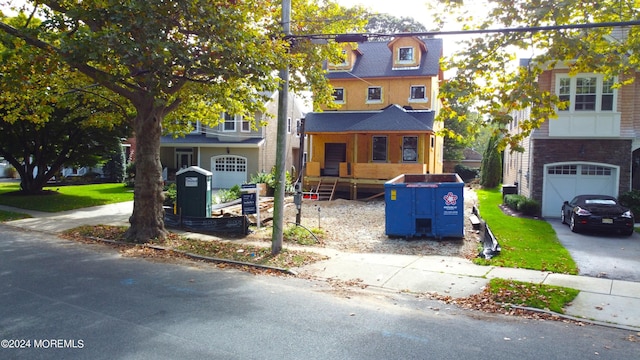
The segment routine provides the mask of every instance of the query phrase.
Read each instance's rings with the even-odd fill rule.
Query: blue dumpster
[[[385,183],[385,227],[387,236],[400,236],[407,237],[422,236],[439,238],[452,237],[464,238],[464,183],[456,173],[450,174],[403,174]]]

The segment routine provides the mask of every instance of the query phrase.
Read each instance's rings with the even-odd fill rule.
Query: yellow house
[[[379,193],[384,191],[384,182],[404,173],[442,173],[443,138],[437,135],[440,125],[434,121],[439,108],[437,100],[439,83],[442,78],[439,62],[442,54],[442,40],[433,38],[400,37],[388,42],[368,42],[359,44],[357,48],[346,46],[344,52],[345,60],[342,64],[327,64],[327,76],[334,90],[334,97],[338,110],[315,112],[306,114],[304,129],[307,139],[308,155],[305,172],[304,183],[307,190],[314,188],[330,199],[336,190],[348,191],[352,199],[358,198],[358,192]]]

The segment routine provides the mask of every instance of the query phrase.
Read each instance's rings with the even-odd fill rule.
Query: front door
[[[346,143],[325,143],[325,165],[323,173],[324,176],[339,176],[339,169],[340,163],[346,161]]]
[[[178,148],[175,150],[176,156],[176,165],[177,169],[182,169],[190,167],[192,165],[193,157],[193,149],[189,148]]]

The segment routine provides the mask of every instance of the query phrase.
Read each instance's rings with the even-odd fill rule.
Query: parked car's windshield
[[[609,199],[587,199],[586,201],[585,199],[585,204],[599,204],[610,205],[614,205],[617,203],[613,200]]]

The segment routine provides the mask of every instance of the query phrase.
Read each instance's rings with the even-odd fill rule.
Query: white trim
[[[224,112],[221,116],[222,120],[221,125],[220,123],[222,132],[236,132],[236,116],[234,115],[230,115],[228,113]],[[233,124],[233,129],[227,129],[226,127],[226,123]],[[229,117],[232,117],[232,119],[227,119],[227,115],[229,115]],[[228,120],[234,120],[232,121],[226,121]]]
[[[592,176],[590,175],[581,175],[582,166],[596,166],[611,169],[611,175],[601,175],[612,178],[612,186],[611,191],[604,191],[601,189],[597,189],[585,192],[609,195],[617,197],[619,193],[620,173],[620,166],[606,163],[590,162],[571,161],[567,162],[559,162],[544,164],[543,169],[542,199],[541,208],[542,217],[559,217],[562,202],[566,200],[570,200],[575,196],[581,194],[576,193],[584,190],[574,187],[574,194],[567,194],[564,196],[558,193],[558,189],[550,188],[549,179],[550,174],[548,174],[549,168],[560,166],[576,166],[576,174],[551,174],[551,176],[566,176],[567,180],[577,179],[582,176]],[[557,199],[556,204],[546,204],[547,199]],[[553,190],[554,194],[550,194]],[[548,197],[553,195],[555,197]]]
[[[411,64],[415,63],[415,54],[416,52],[414,47],[410,46],[401,46],[403,47],[398,47],[396,62],[398,64]],[[407,60],[401,60],[400,58],[401,50],[403,50],[404,49],[410,49],[411,51],[411,59]]]
[[[613,113],[617,111],[617,104],[618,90],[613,88],[613,97],[612,101],[613,105],[612,110],[600,110],[602,106],[603,88],[604,76],[600,74],[590,73],[581,73],[571,76],[569,74],[557,73],[555,80],[555,94],[560,97],[560,83],[562,79],[570,79],[570,104],[569,108],[562,110],[558,109],[558,115],[569,113]],[[575,110],[577,92],[576,94],[576,83],[578,78],[596,78],[596,90],[595,97],[596,95],[595,110]],[[614,83],[618,80],[615,76],[613,79]]]

